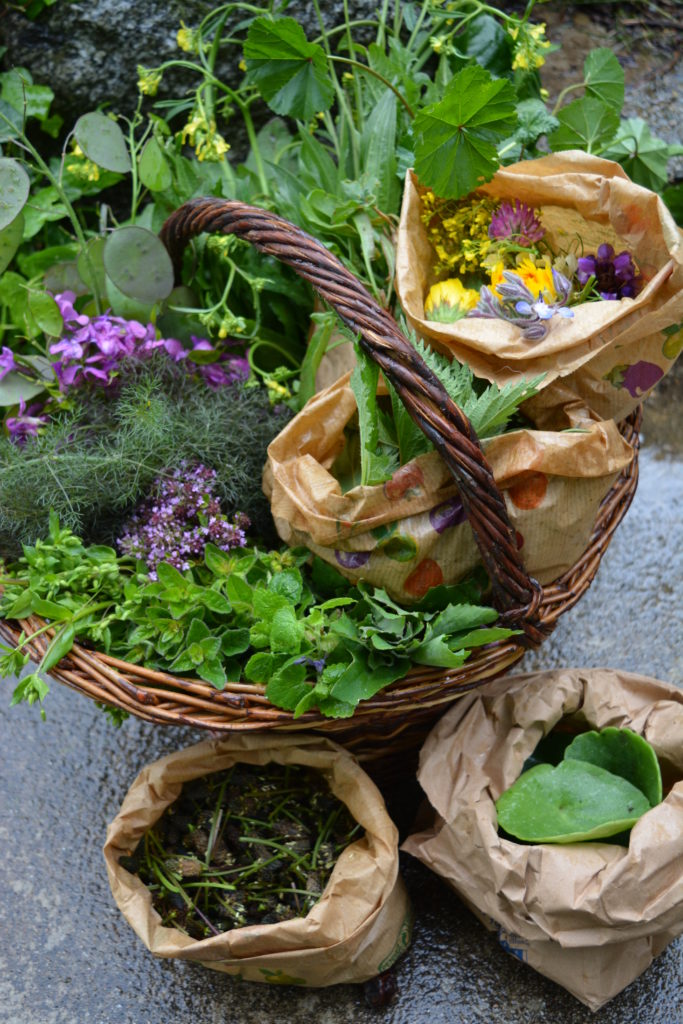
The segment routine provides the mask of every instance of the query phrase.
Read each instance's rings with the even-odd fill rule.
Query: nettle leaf
[[[592,153],[600,152],[605,144],[613,138],[619,127],[619,114],[601,101],[591,96],[571,103],[558,112],[560,127],[549,136],[548,143],[553,151],[568,149],[580,149]]]
[[[28,198],[30,189],[30,181],[27,173],[21,164],[14,159],[2,157],[0,161],[0,231],[12,223],[24,207]]]
[[[443,198],[460,198],[493,177],[499,166],[497,145],[512,133],[516,120],[514,88],[506,79],[494,79],[484,68],[466,67],[453,77],[446,89],[442,100],[421,110],[415,118],[414,131],[416,139],[415,170],[422,183],[431,188]]]
[[[333,102],[334,90],[327,73],[327,61],[322,47],[307,40],[302,28],[294,19],[288,17],[275,19],[265,18],[256,19],[250,26],[244,48],[244,57],[248,67],[247,80],[257,86],[263,98],[274,112],[305,121],[310,120],[316,113],[328,110]]]
[[[541,764],[523,773],[511,787],[501,795],[496,804],[499,825],[508,833],[524,841],[538,843],[563,843],[599,839],[614,835],[632,826],[651,807],[647,797],[629,782],[596,765],[576,760],[564,760],[557,767]]]
[[[79,146],[88,159],[106,170],[119,173],[125,173],[131,170],[130,156],[122,130],[115,121],[100,112],[89,112],[79,118],[74,127],[74,135]]]
[[[564,755],[565,759],[589,762],[625,779],[638,788],[647,798],[653,807],[662,801],[662,783],[660,767],[655,751],[645,739],[631,730],[624,728],[606,727],[599,732],[591,731],[576,736],[566,749]]]
[[[584,78],[586,89],[586,95],[593,97],[607,105],[617,112],[621,111],[624,99],[624,72],[618,60],[610,48],[601,47],[591,51],[584,62]]]
[[[643,119],[636,117],[622,120],[614,138],[601,154],[606,157],[618,161],[634,182],[655,191],[662,189],[667,184],[667,166],[669,158],[680,151],[680,147],[671,146],[663,140],[651,134],[649,126]]]

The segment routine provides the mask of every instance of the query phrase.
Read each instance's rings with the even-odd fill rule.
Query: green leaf
[[[0,143],[10,141],[18,138],[23,130],[23,118],[21,113],[5,101],[0,99]]]
[[[108,276],[123,294],[142,303],[154,303],[168,297],[173,289],[174,274],[170,256],[159,238],[147,229],[135,226],[125,226],[117,229],[108,236],[104,249],[104,265]]]
[[[206,660],[197,666],[197,675],[204,680],[208,682],[218,690],[222,690],[225,686],[227,682],[227,677],[223,666],[217,661]]]
[[[257,652],[250,657],[246,665],[244,670],[246,678],[255,683],[260,684],[264,684],[268,682],[274,674],[274,665],[276,660],[274,654],[267,652]]]
[[[289,17],[274,19],[264,17],[255,19],[250,26],[244,48],[244,56],[248,68],[247,81],[257,87],[266,103],[277,113],[305,121],[330,108],[334,97],[334,89],[328,76],[326,55],[320,45],[308,43],[302,28],[294,19]]]
[[[548,143],[553,151],[568,149],[580,149],[592,153],[600,152],[606,143],[613,138],[619,126],[618,113],[596,98],[589,97],[572,102],[560,110],[557,116],[561,126],[549,136]]]
[[[76,634],[76,626],[72,623],[67,623],[55,636],[46,651],[40,663],[40,670],[44,672],[48,672],[72,649]]]
[[[488,14],[484,13],[477,16],[471,20],[462,36],[458,36],[458,45],[464,44],[464,49],[468,57],[473,58],[480,66],[498,77],[505,75],[511,69],[512,45],[510,36],[501,26],[498,20]]]
[[[28,311],[38,328],[45,334],[56,338],[60,336],[64,325],[63,318],[58,306],[54,299],[45,292],[29,291],[28,296]]]
[[[221,634],[221,652],[226,657],[231,657],[238,654],[244,653],[249,647],[249,630],[245,628],[225,629]]]
[[[622,120],[614,137],[602,155],[608,158],[618,161],[634,182],[657,192],[666,185],[668,161],[675,148],[652,134],[646,120],[636,117]]]
[[[32,609],[34,613],[46,619],[53,621],[64,621],[72,618],[73,614],[72,609],[47,599],[35,596],[32,601]]]
[[[231,611],[231,605],[227,598],[219,592],[211,588],[198,589],[196,595],[196,600],[207,608],[218,615],[229,615]]]
[[[446,637],[442,635],[429,640],[410,651],[411,660],[418,664],[451,668],[456,668],[462,665],[470,653],[462,649],[452,650]]]
[[[354,706],[361,700],[369,699],[386,686],[406,675],[410,667],[410,661],[406,658],[394,657],[391,665],[370,666],[367,652],[361,648],[353,648],[352,653],[352,662],[345,669],[331,690],[331,697]]]
[[[34,237],[47,223],[62,220],[67,216],[67,210],[54,186],[50,185],[34,193],[24,210],[25,223],[24,230],[24,239],[27,240]]]
[[[501,79],[494,80],[488,72],[478,67],[466,67],[455,75],[448,85],[442,100],[421,110],[415,118],[414,131],[416,139],[415,168],[420,181],[444,198],[458,198],[465,195],[482,183],[492,178],[499,166],[497,145],[512,132],[516,121],[514,89],[508,81]]]
[[[285,598],[291,605],[295,605],[300,602],[303,590],[303,582],[300,571],[295,568],[290,568],[277,573],[270,581],[267,588],[272,592],[280,595]]]
[[[588,54],[584,63],[584,78],[586,89],[586,95],[592,97],[605,104],[618,114],[621,110],[624,99],[624,72],[618,60],[610,48],[602,47],[593,50]]]
[[[599,732],[591,731],[578,735],[566,749],[564,756],[565,760],[576,760],[596,765],[615,775],[625,779],[642,792],[653,807],[662,801],[662,783],[660,767],[655,751],[645,739],[631,730],[624,728],[606,727]]]
[[[397,103],[396,95],[392,90],[386,89],[366,120],[360,140],[361,165],[376,195],[378,207],[386,213],[397,213],[400,194],[400,189],[396,171],[396,137]]]
[[[272,653],[299,654],[304,634],[304,626],[297,618],[294,609],[288,604],[276,611],[272,619],[270,631],[270,644]]]
[[[523,146],[533,145],[541,135],[547,135],[559,127],[559,121],[554,115],[550,113],[542,100],[535,98],[530,98],[517,103],[518,124],[512,137]]]
[[[10,702],[10,706],[14,706],[23,701],[32,706],[37,699],[42,704],[49,691],[49,686],[40,677],[37,673],[33,673],[24,677],[15,688],[12,698]]]
[[[24,217],[21,211],[16,216],[13,221],[0,231],[0,274],[5,270],[12,260],[23,238],[24,224]]]
[[[16,405],[22,400],[26,402],[45,390],[45,382],[39,379],[29,378],[17,372],[9,372],[0,382],[0,407],[6,407]]]
[[[312,686],[306,682],[307,670],[304,665],[289,663],[273,676],[266,686],[266,695],[269,701],[276,706],[284,709],[294,711],[298,704],[308,693]]]
[[[139,173],[142,184],[153,192],[166,190],[172,185],[172,173],[159,142],[152,136],[146,142],[139,159]]]
[[[598,839],[614,835],[632,826],[651,806],[643,793],[630,783],[593,764],[574,760],[565,760],[556,767],[542,764],[522,774],[517,780],[496,802],[499,826],[520,840],[536,843],[564,843]]]
[[[683,226],[683,182],[669,186],[661,192],[664,201],[675,220],[679,226]]]
[[[125,173],[131,170],[131,162],[125,138],[121,129],[115,121],[100,112],[90,112],[80,116],[74,127],[74,135],[79,146],[88,159],[100,167],[113,172]]]
[[[302,126],[299,135],[301,142],[300,161],[302,175],[306,176],[314,187],[320,187],[330,194],[337,193],[339,174],[337,167],[325,148]]]
[[[336,314],[329,312],[324,313],[315,313],[311,316],[314,326],[313,332],[309,340],[300,371],[300,385],[297,400],[299,410],[303,407],[316,391],[315,378],[321,362],[338,321]]]
[[[361,484],[371,483],[371,467],[369,454],[376,451],[379,439],[379,424],[376,395],[379,373],[379,367],[359,344],[355,344],[356,364],[351,374],[350,383],[357,404],[361,445]]]
[[[0,157],[0,230],[4,229],[13,222],[24,207],[28,198],[30,189],[30,181],[28,175],[21,164],[10,158]]]

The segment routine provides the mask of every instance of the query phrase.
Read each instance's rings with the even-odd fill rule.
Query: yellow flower
[[[495,201],[487,197],[470,196],[458,201],[438,199],[430,189],[422,194],[422,211],[421,218],[438,260],[434,268],[437,274],[446,272],[463,274],[480,268],[492,244],[488,234],[491,215],[496,205]]]
[[[445,323],[453,322],[462,317],[477,304],[480,295],[476,290],[465,288],[459,278],[451,278],[433,285],[430,289],[424,304],[425,315],[429,320]]]
[[[194,148],[197,158],[201,162],[205,161],[214,162],[220,161],[231,147],[217,130],[215,120],[207,121],[206,116],[203,112],[197,110],[181,132],[181,144],[188,144]]]
[[[512,66],[513,70],[534,70],[541,67],[545,62],[545,52],[553,45],[545,37],[545,24],[532,25],[524,23],[513,27],[508,27],[508,33],[515,43]]]
[[[177,31],[176,41],[179,48],[185,52],[195,52],[197,44],[197,36],[195,30],[188,28],[181,19],[181,28]]]
[[[247,72],[247,67],[246,63],[243,59],[239,61],[238,67],[242,72]]]
[[[499,261],[489,268],[490,276],[490,287],[492,292],[499,297],[497,290],[498,285],[503,282],[503,273],[505,269],[504,265],[502,261]]]
[[[100,168],[93,162],[87,159],[79,145],[74,141],[72,151],[72,156],[77,158],[71,162],[66,164],[66,169],[75,177],[83,181],[98,181],[100,176]]]
[[[552,266],[545,262],[538,266],[530,257],[524,257],[513,270],[520,276],[523,282],[537,299],[544,293],[549,300],[557,299],[552,276]]]
[[[146,68],[141,65],[137,65],[138,82],[137,84],[139,92],[144,95],[155,96],[162,79],[162,75],[161,71]]]

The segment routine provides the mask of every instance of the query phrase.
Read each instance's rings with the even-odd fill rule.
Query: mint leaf
[[[604,103],[617,113],[621,111],[624,99],[624,72],[618,60],[610,48],[601,47],[593,50],[588,54],[584,63],[584,80],[586,88],[586,95],[594,98]]]
[[[304,634],[304,626],[297,618],[294,610],[291,605],[286,605],[275,612],[272,620],[270,632],[270,644],[272,653],[278,653],[299,654]]]
[[[334,89],[328,77],[325,53],[319,45],[308,42],[301,26],[290,17],[272,19],[263,17],[255,20],[250,26],[243,53],[247,64],[247,81],[258,88],[263,98],[274,112],[305,121],[311,120],[316,113],[330,109],[334,96]]]
[[[500,165],[496,146],[510,134],[516,122],[515,104],[516,98],[512,84],[503,79],[495,79],[480,67],[466,67],[453,77],[447,86],[442,100],[421,110],[415,118],[414,133],[416,138],[415,170],[422,183],[444,198],[458,198],[467,194],[483,182],[491,179]]]
[[[276,574],[270,581],[267,588],[272,592],[278,594],[286,599],[290,604],[295,605],[299,603],[301,599],[303,590],[303,582],[300,571],[295,568],[288,568]]]
[[[561,109],[557,116],[561,126],[549,136],[548,143],[553,151],[568,149],[580,149],[592,153],[600,152],[605,144],[613,138],[619,127],[619,114],[597,98],[588,97],[573,102]]]

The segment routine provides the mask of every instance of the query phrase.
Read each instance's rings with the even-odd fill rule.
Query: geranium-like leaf
[[[524,841],[539,843],[564,843],[598,839],[617,834],[631,827],[650,807],[650,802],[640,790],[627,781],[593,764],[575,760],[565,760],[555,767],[541,764],[523,773],[511,787],[501,795],[496,804],[499,825],[508,833]]]
[[[604,46],[591,51],[586,58],[584,65],[584,79],[586,87],[586,95],[596,98],[609,106],[616,112],[620,112],[624,99],[624,72],[612,50]]]
[[[87,158],[100,167],[113,172],[125,173],[131,170],[130,157],[123,132],[114,120],[97,111],[84,114],[77,121],[74,127],[74,135],[79,146]]]
[[[574,760],[589,762],[625,779],[644,793],[653,807],[662,801],[662,785],[661,772],[655,751],[645,739],[631,730],[624,728],[606,727],[599,732],[591,731],[577,735],[566,749],[564,756],[565,760]]]
[[[415,118],[414,131],[416,139],[415,169],[420,181],[445,198],[458,198],[465,195],[482,183],[492,178],[499,166],[496,146],[511,134],[516,122],[515,93],[511,84],[503,79],[494,79],[484,68],[466,67],[451,79],[441,100],[419,112]]]
[[[529,98],[520,102],[517,107],[518,121],[513,137],[516,141],[525,146],[533,144],[542,135],[546,135],[558,128],[559,122],[556,117],[549,112],[542,100],[535,98]]]
[[[287,17],[274,19],[256,18],[250,27],[244,47],[244,55],[248,70],[248,81],[257,86],[263,98],[274,112],[301,120],[310,120],[316,113],[330,109],[334,96],[333,86],[328,78],[325,53],[319,45],[308,42],[301,26],[292,18]]]
[[[589,97],[572,102],[560,110],[557,116],[561,126],[549,136],[548,141],[552,150],[579,149],[592,153],[600,151],[601,147],[613,138],[619,127],[619,114],[597,98]]]
[[[643,119],[636,117],[622,120],[615,137],[602,155],[618,161],[633,181],[647,188],[657,191],[663,188],[667,182],[667,165],[669,157],[682,154],[683,148],[679,146],[674,146],[651,134],[649,126]]]

